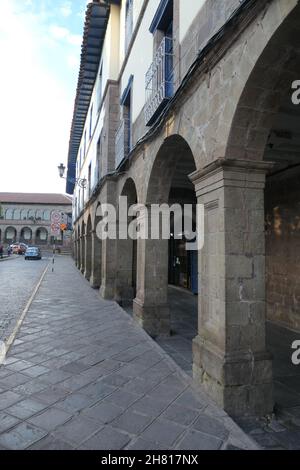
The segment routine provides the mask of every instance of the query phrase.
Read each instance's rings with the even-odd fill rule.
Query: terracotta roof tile
[[[40,193],[16,193],[0,192],[0,203],[31,204],[59,204],[72,205],[72,199],[70,196],[62,194]]]

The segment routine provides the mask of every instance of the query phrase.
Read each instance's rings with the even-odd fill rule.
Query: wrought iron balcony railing
[[[164,37],[156,53],[154,60],[149,69],[146,75],[146,94],[145,117],[146,125],[151,125],[154,121],[156,117],[173,95],[174,91],[174,79],[173,56],[173,39],[168,37]]]
[[[128,130],[129,124],[126,120],[122,120],[121,124],[116,133],[115,144],[115,168],[117,169],[124,159],[128,156],[129,150],[129,132]]]

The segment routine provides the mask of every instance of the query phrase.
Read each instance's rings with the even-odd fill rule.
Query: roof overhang
[[[67,172],[67,177],[66,192],[73,195],[76,175],[76,161],[88,111],[98,71],[109,17],[110,11],[110,6],[108,4],[95,0],[87,5],[82,47],[81,50],[81,60],[75,101],[69,146]]]

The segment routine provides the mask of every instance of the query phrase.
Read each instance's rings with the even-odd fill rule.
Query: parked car
[[[41,260],[42,257],[40,248],[36,247],[28,247],[25,253],[25,260],[35,259],[37,260]]]
[[[16,254],[23,255],[26,251],[28,247],[26,244],[22,243],[17,243],[10,245],[13,255],[14,254]]]

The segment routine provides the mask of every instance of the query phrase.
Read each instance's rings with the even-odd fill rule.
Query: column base
[[[100,296],[105,300],[114,300],[115,296],[115,289],[114,284],[110,285],[111,284],[102,284],[99,291],[100,292]]]
[[[213,400],[220,406],[230,415],[234,417],[245,416],[264,416],[273,413],[272,355],[267,352],[254,353],[250,351],[232,353],[227,355],[199,336],[193,340],[193,375],[196,382],[200,384]]]
[[[86,280],[87,279],[89,281],[91,276],[90,272],[89,272],[85,270],[83,274]]]
[[[93,289],[99,289],[101,284],[101,280],[92,274],[90,277],[89,282],[90,280],[90,284]]]
[[[135,320],[142,328],[146,330],[149,335],[153,337],[162,336],[170,336],[170,311],[168,305],[164,305],[146,306],[142,303],[137,298],[133,300],[133,316]]]
[[[116,290],[115,296],[114,298],[117,303],[121,306],[125,306],[132,305],[133,300],[135,296],[134,289],[131,287],[127,287],[127,286],[123,288],[118,287]]]

